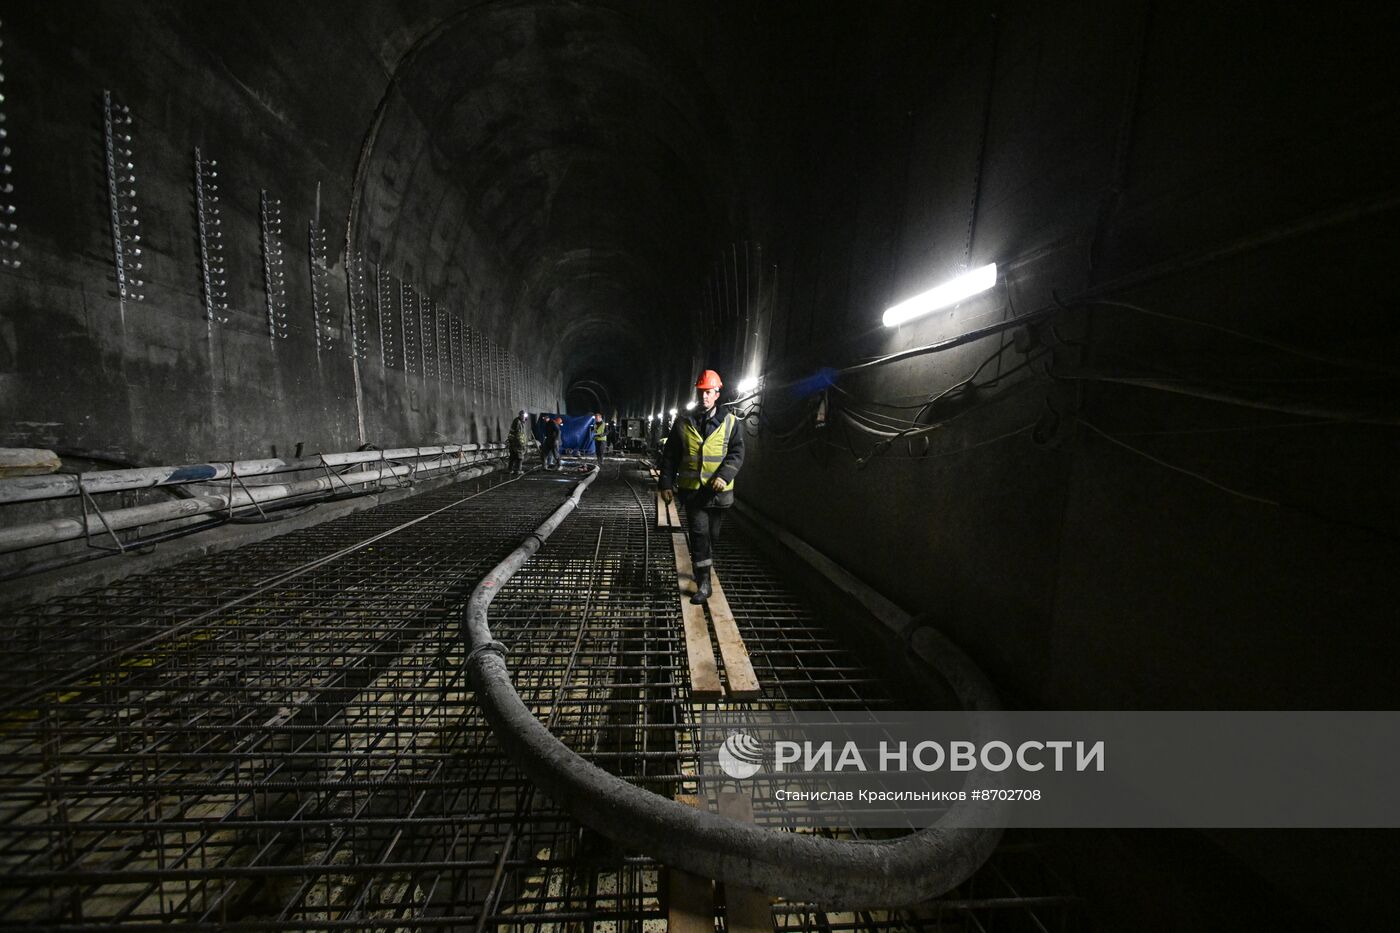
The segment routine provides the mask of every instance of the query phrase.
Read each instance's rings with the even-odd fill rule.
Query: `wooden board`
[[[668,930],[672,933],[715,933],[714,887],[712,881],[669,867],[667,872],[668,908]],[[674,799],[693,807],[698,804],[695,796],[679,795]]]
[[[723,697],[724,691],[720,681],[703,606],[691,604],[689,598],[695,591],[690,555],[684,534],[672,534],[678,580],[678,592],[683,621],[691,686],[691,696],[696,699],[718,699]]]
[[[676,504],[674,500],[670,503],[665,503],[659,490],[656,494],[657,518],[657,525],[675,530],[682,529]]]
[[[757,890],[732,883],[725,883],[726,928],[734,933],[773,933],[773,922],[770,898]],[[753,823],[752,803],[748,794],[731,791],[721,791],[718,798],[718,807],[720,815],[739,822]]]
[[[754,699],[761,695],[762,691],[747,650],[723,591],[717,572],[712,569],[711,578],[713,592],[708,602],[709,609],[724,666],[728,695],[733,699]]]

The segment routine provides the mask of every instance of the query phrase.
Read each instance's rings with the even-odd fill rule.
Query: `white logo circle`
[[[730,777],[736,779],[748,779],[760,770],[762,763],[762,750],[758,741],[747,733],[737,730],[730,733],[718,750],[718,758],[721,769]]]

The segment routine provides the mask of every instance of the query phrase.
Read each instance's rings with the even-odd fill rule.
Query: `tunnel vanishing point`
[[[4,2],[0,4],[0,924],[4,929],[214,929],[1335,930],[1391,928],[1400,916],[1400,835],[1392,828],[1026,829],[808,834],[745,819],[745,803],[693,808],[698,716],[785,710],[1400,710],[1397,251],[1400,14],[1382,6],[1222,3],[425,0],[409,3]],[[655,498],[657,450],[707,368],[720,372],[747,451],[715,562],[722,592],[703,609],[684,608],[691,566],[682,527]],[[504,444],[518,411],[567,419],[564,468],[507,475]],[[714,626],[717,693],[698,687],[694,651]],[[597,470],[581,422],[596,411],[615,431]],[[983,287],[936,303],[923,296],[971,274]],[[886,325],[886,311],[923,303],[924,314]]]

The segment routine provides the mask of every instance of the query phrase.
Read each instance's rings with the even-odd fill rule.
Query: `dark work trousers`
[[[557,444],[547,443],[541,446],[541,464],[544,469],[549,469],[558,462],[558,455]]]
[[[514,473],[522,471],[522,450],[518,448],[512,447],[509,450],[509,472]]]
[[[595,440],[595,448],[596,462],[600,467],[603,463],[607,446],[606,441]]]
[[[697,502],[688,503],[686,511],[689,535],[689,544],[693,567],[697,570],[710,567],[713,563],[713,547],[718,541],[726,509],[718,507],[703,507]]]

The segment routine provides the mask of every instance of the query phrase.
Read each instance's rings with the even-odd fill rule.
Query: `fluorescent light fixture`
[[[752,392],[758,388],[760,378],[756,375],[750,375],[739,382],[737,389],[741,395]]]
[[[686,410],[693,410],[697,404],[695,400],[690,400],[692,401],[687,402],[685,406]]]
[[[953,305],[994,286],[997,279],[997,266],[993,263],[979,268],[887,309],[883,315],[883,324],[888,327],[896,326],[939,309]]]

